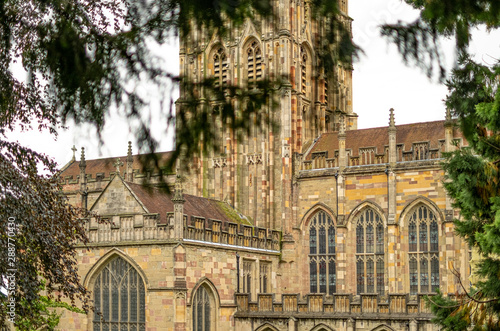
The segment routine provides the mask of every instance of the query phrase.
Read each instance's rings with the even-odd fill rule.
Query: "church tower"
[[[352,66],[338,63],[330,73],[318,69],[319,58],[317,52],[325,27],[312,13],[309,0],[274,0],[275,17],[271,19],[249,19],[241,26],[232,30],[229,37],[208,36],[194,30],[189,38],[183,38],[180,50],[180,74],[196,82],[212,77],[220,84],[243,86],[262,79],[283,78],[285,82],[281,86],[277,108],[265,110],[279,125],[278,130],[270,126],[254,131],[238,143],[233,132],[221,129],[221,153],[202,156],[192,166],[193,171],[187,179],[192,182],[188,193],[227,202],[243,214],[251,218],[254,226],[281,229],[284,234],[290,233],[297,221],[293,211],[295,195],[293,178],[295,163],[294,155],[304,153],[321,134],[338,130],[340,116],[344,116],[347,130],[357,128],[357,117],[352,108]],[[348,0],[339,0],[339,19],[351,32],[351,20],[348,16]],[[222,127],[220,121],[214,120],[214,125]]]

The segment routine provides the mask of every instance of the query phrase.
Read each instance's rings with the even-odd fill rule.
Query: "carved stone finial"
[[[342,113],[340,116],[339,123],[339,135],[345,135],[346,129],[346,122],[345,117]]]
[[[450,109],[447,108],[446,110],[445,119],[445,126],[451,126],[453,124],[452,117]]]
[[[85,155],[85,151],[84,147],[82,147],[81,152],[80,169],[83,170],[85,169],[86,165]]]
[[[127,162],[133,162],[132,151],[132,144],[130,140],[128,143],[128,144]]]
[[[394,109],[392,108],[390,109],[390,113],[389,126],[391,127],[395,127]]]
[[[74,144],[72,148],[71,149],[73,153],[72,158],[71,162],[72,161],[75,161],[76,159],[75,154],[77,150]]]
[[[172,200],[175,203],[182,203],[185,201],[183,197],[183,191],[181,177],[178,173],[176,176],[176,178],[174,192]]]
[[[116,158],[118,159],[114,162],[113,166],[117,167],[116,168],[116,173],[119,174],[120,172],[120,167],[124,165],[124,163],[119,159],[121,158]]]

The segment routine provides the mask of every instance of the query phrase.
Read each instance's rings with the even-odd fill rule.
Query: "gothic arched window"
[[[336,292],[336,263],[335,259],[336,249],[336,230],[332,218],[323,211],[319,211],[311,220],[309,228],[309,240],[310,250],[309,254],[310,274],[310,293],[323,293],[332,294]]]
[[[248,81],[249,83],[261,80],[263,75],[262,72],[262,55],[260,46],[257,41],[253,41],[248,45],[246,49],[247,75]]]
[[[384,253],[385,249],[384,240],[384,229],[383,222],[379,215],[371,208],[366,208],[356,220],[356,263],[357,285],[357,293],[376,293],[383,294],[385,286],[384,277]]]
[[[116,257],[109,262],[100,272],[95,281],[94,286],[94,299],[95,309],[93,325],[93,331],[110,330],[145,330],[145,287],[142,279],[136,270],[126,261],[120,257]]]
[[[204,286],[200,286],[197,291],[194,297],[192,306],[193,315],[192,313],[193,321],[193,330],[198,331],[211,331],[211,315],[212,309],[209,295],[207,290]]]
[[[223,47],[218,47],[213,53],[212,57],[213,63],[213,75],[216,80],[215,85],[218,86],[223,86],[227,83],[228,79],[228,68],[229,66],[227,56],[225,52]]]
[[[438,225],[436,216],[426,205],[419,205],[409,213],[408,228],[409,252],[410,294],[434,292],[439,288],[439,242]]]

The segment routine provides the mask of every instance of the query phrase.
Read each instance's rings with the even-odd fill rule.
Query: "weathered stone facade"
[[[338,67],[338,72],[321,77],[313,73],[315,38],[322,38],[308,8],[308,1],[279,1],[279,22],[248,22],[228,40],[206,39],[195,33],[181,45],[181,73],[196,80],[211,76],[243,84],[248,77],[286,77],[289,81],[280,94],[278,117],[281,124],[280,130],[267,129],[238,143],[228,131],[223,134],[224,154],[200,157],[191,162],[191,172],[167,176],[167,182],[175,192],[170,196],[158,189],[147,189],[141,185],[145,179],[154,184],[160,178],[154,168],[142,170],[141,155],[133,155],[130,144],[127,156],[97,160],[73,159],[60,173],[70,202],[96,212],[111,222],[102,223],[90,218],[87,223],[91,244],[78,248],[79,271],[85,285],[93,292],[96,308],[103,313],[104,321],[94,315],[63,314],[61,330],[283,330],[294,331],[347,330],[436,330],[423,298],[437,289],[452,294],[461,291],[451,270],[456,268],[465,279],[469,276],[469,251],[465,242],[454,236],[452,218],[458,216],[443,188],[442,153],[466,144],[449,116],[443,121],[396,126],[394,112],[389,111],[389,127],[358,130],[351,97],[351,67]],[[350,26],[346,0],[340,0],[344,22]],[[159,161],[168,159],[170,153],[159,153]]]

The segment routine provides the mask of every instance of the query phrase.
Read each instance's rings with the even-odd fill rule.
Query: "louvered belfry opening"
[[[226,85],[228,81],[228,68],[229,66],[227,56],[225,52],[223,47],[219,47],[213,54],[213,66],[215,82],[215,87],[221,87]]]
[[[307,95],[307,64],[308,58],[307,53],[304,47],[302,45],[301,50],[301,62],[300,66],[301,70],[301,92],[306,95]]]
[[[249,84],[254,83],[257,81],[261,80],[263,76],[262,71],[262,55],[259,43],[253,40],[247,48],[246,53],[247,51],[247,75]]]

